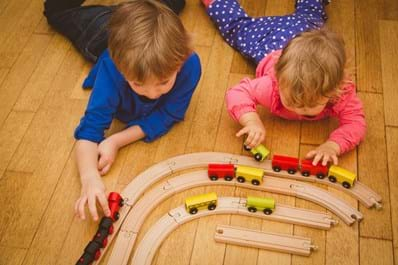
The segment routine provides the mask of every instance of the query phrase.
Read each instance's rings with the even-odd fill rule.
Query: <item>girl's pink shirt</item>
[[[365,117],[362,104],[356,94],[355,84],[348,80],[343,88],[343,92],[339,97],[336,102],[327,104],[323,111],[315,117],[308,117],[299,115],[286,109],[282,104],[280,97],[279,88],[274,69],[274,66],[278,60],[281,54],[281,50],[277,50],[264,58],[257,67],[255,79],[244,78],[239,84],[231,88],[227,91],[226,100],[228,112],[234,120],[238,121],[242,115],[248,112],[256,112],[256,105],[261,105],[269,109],[271,113],[280,117],[291,120],[319,120],[328,117],[336,117],[339,121],[339,127],[331,133],[328,140],[336,142],[340,146],[341,154],[356,147],[365,136],[366,128]]]

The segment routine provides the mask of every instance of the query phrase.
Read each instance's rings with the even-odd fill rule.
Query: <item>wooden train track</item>
[[[133,206],[124,222],[114,245],[114,249],[107,264],[127,264],[131,252],[134,246],[138,233],[147,217],[159,203],[176,193],[192,188],[200,186],[220,185],[237,186],[243,187],[247,185],[234,181],[211,181],[207,176],[207,171],[201,170],[179,176],[163,182],[152,189],[147,193]],[[265,215],[261,212],[253,213],[249,212],[246,207],[246,199],[242,198],[236,206],[241,214],[245,215],[258,217],[270,220],[278,221],[306,226],[321,229],[328,229],[337,222],[328,214],[320,212],[277,204],[275,211],[272,215]],[[261,186],[261,190],[268,189],[264,186]]]
[[[158,248],[164,240],[169,234],[180,226],[190,221],[201,217],[218,214],[242,214],[242,212],[237,207],[241,199],[232,197],[222,197],[218,199],[218,204],[216,209],[212,211],[207,210],[201,211],[194,215],[187,213],[183,205],[170,211],[156,222],[145,235],[144,237],[138,245],[130,265],[151,265],[154,256]],[[292,239],[289,239],[287,245],[292,244]],[[248,212],[245,209],[244,214]]]
[[[119,229],[131,208],[148,188],[163,178],[178,171],[191,168],[196,168],[205,167],[210,163],[225,163],[238,164],[258,167],[268,171],[269,169],[269,161],[259,163],[250,157],[223,153],[207,152],[195,153],[178,156],[170,158],[152,166],[137,176],[123,191],[122,195],[126,202],[126,206],[121,208],[119,221],[115,225],[115,232]],[[269,175],[276,174],[281,177],[290,178],[294,178],[302,180],[323,183],[336,188],[341,189],[355,197],[362,202],[368,207],[376,206],[374,202],[381,203],[381,197],[373,191],[357,182],[353,188],[349,189],[343,189],[341,185],[324,180],[317,179],[314,177],[304,177],[297,174],[291,176],[286,172],[270,172]],[[293,185],[292,188],[300,192],[302,185]],[[250,188],[255,188],[256,186],[245,184]],[[112,241],[115,234],[108,239]]]
[[[247,247],[251,247],[275,251],[304,256],[309,256],[312,250],[318,250],[317,246],[312,244],[312,240],[309,238],[291,235],[274,233],[270,233],[239,227],[223,225],[217,225],[214,237],[215,241],[217,242],[230,244]]]

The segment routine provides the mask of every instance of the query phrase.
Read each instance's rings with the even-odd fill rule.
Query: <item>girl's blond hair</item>
[[[326,29],[322,29],[305,32],[292,39],[284,49],[275,67],[276,76],[278,80],[280,89],[290,106],[299,107],[312,107],[317,105],[322,97],[336,98],[340,92],[340,88],[345,78],[346,57],[344,41],[339,35]]]
[[[141,82],[147,80],[150,76],[161,80],[169,77],[179,69],[192,51],[190,38],[178,16],[165,5],[155,0],[134,0],[119,5],[113,13],[108,26],[109,32],[108,42],[110,54],[117,67],[123,74],[127,80],[132,80]]]

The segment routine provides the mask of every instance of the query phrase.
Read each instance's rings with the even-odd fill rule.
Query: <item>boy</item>
[[[78,50],[89,60],[96,63],[83,83],[83,87],[93,89],[84,115],[74,134],[77,140],[76,155],[82,186],[81,197],[76,201],[75,212],[80,218],[85,219],[85,205],[87,204],[93,219],[98,220],[96,205],[97,199],[106,217],[110,213],[101,176],[108,172],[120,148],[140,139],[150,142],[168,132],[174,123],[182,120],[200,77],[201,70],[199,58],[192,51],[188,34],[176,14],[184,7],[184,0],[163,0],[173,11],[163,4],[155,0],[135,0],[115,6],[80,6],[84,0],[46,0],[44,13],[50,25],[69,38]],[[109,128],[114,117],[127,124],[127,128],[104,139],[104,131]]]

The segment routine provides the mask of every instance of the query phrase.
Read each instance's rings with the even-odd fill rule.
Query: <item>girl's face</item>
[[[282,91],[280,91],[280,96],[282,104],[286,109],[299,115],[309,117],[314,117],[316,116],[323,111],[330,99],[331,98],[325,97],[320,98],[317,104],[317,105],[309,107],[303,106],[305,107],[299,107],[291,106],[286,99],[286,97]]]
[[[144,82],[134,81],[136,80],[127,81],[133,91],[142,96],[144,96],[150,99],[156,99],[170,91],[174,85],[178,71],[174,73],[169,77],[165,79],[160,80],[156,78],[152,77],[147,80]]]

